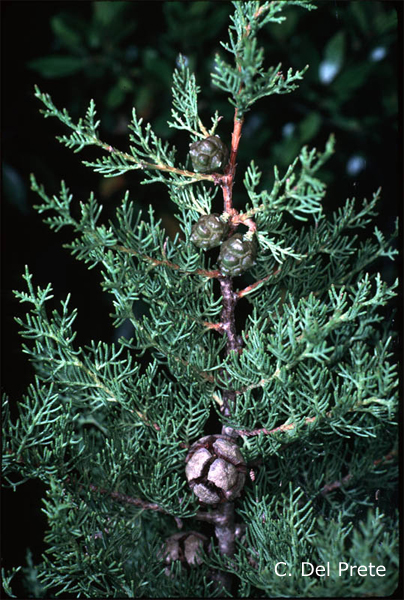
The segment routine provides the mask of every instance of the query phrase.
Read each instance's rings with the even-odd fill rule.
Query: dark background
[[[2,37],[2,391],[9,395],[13,409],[34,376],[22,352],[15,316],[24,314],[11,290],[23,288],[22,274],[27,263],[37,285],[53,284],[56,303],[72,292],[71,305],[79,307],[77,344],[85,344],[94,338],[109,342],[117,338],[109,317],[109,298],[101,294],[99,273],[74,260],[61,244],[70,241],[69,232],[52,233],[33,208],[39,198],[29,190],[29,174],[33,171],[48,193],[57,193],[63,178],[78,201],[87,199],[91,189],[102,201],[107,217],[129,188],[140,209],[152,202],[171,236],[177,229],[172,206],[163,185],[140,186],[138,173],[111,179],[102,179],[80,163],[97,155],[91,148],[77,155],[58,143],[54,138],[67,132],[57,120],[42,118],[40,102],[33,95],[34,84],[50,94],[58,107],[66,107],[75,119],[83,116],[91,97],[95,99],[103,140],[122,149],[127,149],[127,126],[133,105],[158,134],[177,146],[180,159],[184,162],[189,142],[186,132],[169,129],[172,72],[179,52],[185,55],[198,78],[201,119],[208,125],[215,109],[223,116],[218,131],[223,140],[229,139],[232,127],[232,109],[224,93],[211,86],[209,76],[216,51],[226,56],[218,41],[227,41],[228,16],[233,10],[230,2],[1,2]],[[398,132],[402,129],[397,107],[402,103],[402,2],[361,0],[346,2],[323,0],[315,12],[292,6],[284,13],[289,17],[285,25],[268,25],[258,36],[266,52],[266,68],[281,61],[284,69],[310,67],[296,92],[260,100],[246,116],[238,160],[239,168],[235,191],[236,204],[244,205],[242,174],[252,157],[263,171],[262,186],[271,185],[274,163],[283,172],[305,143],[322,150],[331,131],[337,136],[336,154],[321,172],[329,187],[324,210],[333,211],[349,197],[370,198],[380,185],[383,190],[378,227],[388,235],[393,230],[395,217],[401,210],[401,158]],[[25,564],[26,547],[32,548],[34,563],[40,560],[46,523],[41,511],[41,485],[33,482],[2,494],[2,567]],[[378,268],[391,283],[398,268],[385,261]],[[323,77],[331,63],[338,66],[332,81]]]

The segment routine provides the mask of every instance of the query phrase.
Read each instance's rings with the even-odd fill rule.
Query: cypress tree
[[[148,211],[138,211],[131,191],[126,193],[111,219],[103,219],[103,208],[92,192],[89,198],[77,200],[64,181],[54,195],[31,175],[31,188],[39,197],[36,208],[52,230],[69,229],[71,240],[66,246],[78,260],[99,271],[103,290],[109,295],[114,328],[131,332],[109,344],[97,339],[82,347],[75,343],[76,310],[68,297],[54,307],[52,286],[39,287],[28,266],[23,276],[25,288],[14,293],[28,312],[17,320],[36,377],[18,406],[18,419],[10,418],[7,396],[3,401],[3,482],[13,488],[35,478],[45,484],[46,550],[39,565],[30,564],[31,594],[76,597],[301,597],[390,595],[398,583],[397,451],[397,367],[392,346],[395,334],[385,309],[396,295],[397,282],[390,285],[372,267],[377,259],[395,259],[394,234],[387,238],[374,223],[382,202],[380,188],[367,200],[348,199],[329,214],[322,207],[328,191],[320,170],[333,156],[336,142],[332,133],[323,149],[303,147],[285,171],[274,166],[271,186],[262,186],[263,173],[253,156],[244,173],[236,170],[245,117],[263,97],[295,93],[307,69],[264,67],[265,54],[259,43],[260,31],[272,22],[284,26],[284,9],[291,4],[310,11],[316,7],[306,0],[234,2],[227,38],[215,60],[211,80],[218,94],[226,94],[234,110],[232,136],[224,139],[220,113],[212,111],[210,123],[201,122],[198,100],[204,95],[184,56],[179,54],[173,76],[170,127],[182,131],[190,150],[182,156],[132,109],[128,149],[117,148],[101,136],[94,100],[78,121],[35,86],[44,117],[56,117],[67,129],[58,142],[77,153],[93,145],[101,154],[83,164],[107,178],[135,171],[142,184],[153,184]],[[180,231],[169,236],[155,213],[164,189]],[[2,574],[5,590],[11,595],[16,570]],[[245,200],[242,206],[234,205],[233,186],[242,187]],[[372,235],[364,238],[357,233],[372,225]],[[382,488],[383,508],[374,502]]]

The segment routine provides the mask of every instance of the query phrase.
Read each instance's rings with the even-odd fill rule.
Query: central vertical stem
[[[235,307],[237,300],[237,296],[233,291],[232,278],[228,277],[223,277],[219,279],[223,300],[221,318],[221,322],[228,339],[227,344],[227,354],[229,354],[231,350],[238,350],[239,345],[238,343],[235,324]]]
[[[230,277],[224,277],[219,279],[223,300],[221,317],[221,321],[223,329],[227,338],[226,354],[229,355],[231,351],[238,351],[240,346],[236,332],[235,317],[235,307],[238,297],[233,291],[232,280]],[[224,416],[229,417],[231,413],[231,407],[235,399],[235,391],[228,389],[224,391],[221,411]]]
[[[218,507],[215,513],[215,534],[217,538],[220,553],[225,556],[233,557],[235,550],[235,533],[234,502],[226,502]],[[230,592],[233,584],[233,574],[222,571],[217,571],[215,575],[215,579],[223,589]]]
[[[236,330],[235,317],[235,307],[238,297],[233,290],[233,282],[231,277],[220,277],[219,282],[221,287],[222,299],[222,305],[221,322],[223,330],[227,337],[226,352],[227,356],[233,351],[238,351],[240,346]],[[222,555],[230,557],[234,555],[235,549],[235,513],[234,502],[226,502],[217,508],[215,519],[215,534],[218,541],[219,550]],[[236,393],[231,387],[230,377],[226,374],[228,380],[229,386],[223,393],[223,403],[221,407],[222,414],[226,417],[230,417],[235,401]],[[230,593],[233,583],[233,575],[219,570],[216,574],[217,581],[222,588]],[[234,433],[231,427],[222,426],[222,434],[231,435]]]
[[[236,109],[234,117],[234,124],[232,136],[230,158],[223,176],[216,181],[221,185],[223,196],[223,204],[224,212],[230,216],[230,235],[237,226],[231,221],[238,215],[238,211],[233,208],[232,194],[236,169],[236,161],[243,123],[243,118],[239,119]],[[222,330],[227,337],[226,356],[233,351],[238,352],[241,346],[236,332],[235,315],[235,307],[239,297],[233,290],[232,277],[219,277],[222,297],[222,305],[221,320]],[[235,550],[235,510],[233,502],[226,502],[218,507],[215,519],[215,534],[217,538],[220,553],[225,556],[233,557]],[[235,404],[236,394],[232,387],[229,375],[224,371],[223,375],[229,383],[223,394],[223,402],[220,410],[224,417],[230,417]],[[229,573],[218,571],[215,576],[224,590],[231,591],[233,576]],[[222,434],[237,437],[231,427],[222,426]]]
[[[227,502],[218,506],[217,513],[217,518],[215,526],[215,533],[217,537],[221,554],[232,556],[235,550],[235,539],[234,506],[234,502]]]

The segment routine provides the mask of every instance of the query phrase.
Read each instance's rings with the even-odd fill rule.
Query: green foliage
[[[195,140],[199,138],[204,138],[204,128],[199,118],[197,102],[200,89],[196,84],[195,75],[187,68],[185,57],[180,54],[178,58],[179,68],[174,70],[173,79],[172,96],[173,96],[171,113],[174,120],[167,123],[170,127],[187,131],[191,133],[191,139]],[[217,110],[212,118],[212,128],[208,132],[209,135],[213,135],[219,121],[218,111]],[[202,131],[197,131],[199,127]]]
[[[381,144],[388,133],[395,135],[393,120],[398,108],[394,57],[395,29],[397,25],[396,11],[391,4],[376,2],[319,3],[317,11],[302,11],[300,4],[272,2],[259,23],[255,36],[259,47],[264,46],[267,57],[278,56],[283,65],[298,64],[300,71],[309,63],[310,69],[305,73],[298,105],[294,100],[294,94],[284,96],[281,103],[274,98],[270,103],[260,102],[251,124],[251,134],[247,129],[249,152],[271,167],[275,163],[285,169],[295,157],[304,143],[320,144],[316,138],[326,129],[331,129],[344,144],[340,146],[333,168],[325,174],[338,182],[338,173],[354,153],[371,158],[370,148]],[[216,45],[217,36],[225,33],[225,29],[232,6],[230,2],[176,2],[162,3],[160,22],[155,14],[153,24],[144,29],[140,24],[148,9],[148,2],[115,2],[91,3],[90,18],[80,17],[72,7],[66,6],[49,21],[53,36],[48,56],[34,59],[29,65],[46,80],[46,71],[41,68],[42,61],[49,62],[62,87],[67,76],[68,89],[61,87],[61,93],[70,113],[76,116],[91,96],[95,99],[104,128],[109,134],[117,132],[124,141],[125,133],[121,123],[134,105],[140,116],[152,117],[159,134],[167,138],[175,133],[167,124],[170,109],[167,89],[170,84],[173,64],[182,46],[183,60],[191,69],[198,69],[198,87],[204,91],[202,105],[215,106],[218,114],[231,119],[230,107],[225,96],[210,86],[210,73],[214,67],[215,57],[232,56]],[[81,60],[81,70],[68,76],[58,69],[55,59],[76,63]],[[382,140],[376,124],[381,110],[386,116]],[[237,43],[236,25],[232,24],[230,32]],[[330,65],[336,65],[331,79],[322,76],[331,73]],[[372,91],[381,88],[385,91],[380,97]],[[256,5],[252,1],[248,10],[253,13]],[[147,30],[147,38],[142,40],[143,29]],[[48,81],[41,81],[38,86],[50,85]],[[257,74],[255,78],[258,84],[263,78]],[[102,19],[98,14],[104,12],[108,16]],[[260,25],[264,19],[269,19],[265,26]],[[351,144],[345,143],[347,132]],[[285,129],[278,132],[276,124]]]
[[[326,184],[313,176],[331,156],[334,151],[334,137],[330,136],[327,142],[325,152],[317,153],[315,148],[309,151],[307,147],[303,148],[300,154],[289,167],[284,176],[280,179],[278,167],[274,166],[274,183],[270,194],[265,190],[258,194],[255,190],[260,181],[262,174],[253,161],[252,161],[245,174],[244,183],[248,196],[252,203],[252,214],[257,214],[258,219],[262,218],[261,212],[266,215],[266,227],[268,223],[268,214],[273,220],[275,215],[285,211],[289,213],[295,218],[305,221],[307,218],[304,214],[316,215],[322,212],[321,202],[326,192]],[[296,177],[295,170],[299,161],[301,165],[300,172]]]
[[[110,295],[113,328],[130,323],[132,333],[109,344],[97,339],[83,346],[76,343],[76,310],[70,308],[70,296],[54,307],[52,286],[37,287],[27,266],[23,277],[27,288],[14,294],[27,309],[25,317],[16,319],[36,378],[11,417],[7,397],[3,404],[3,480],[13,489],[31,479],[40,479],[47,489],[42,509],[47,518],[46,551],[38,566],[28,559],[27,581],[36,594],[67,594],[86,597],[215,597],[221,594],[211,570],[234,574],[236,585],[229,597],[340,596],[392,593],[398,580],[397,517],[393,498],[397,488],[396,459],[397,372],[393,350],[394,333],[384,308],[394,299],[397,283],[387,284],[372,266],[378,260],[395,259],[394,234],[387,239],[377,227],[367,236],[378,212],[381,190],[360,204],[353,198],[327,215],[322,206],[328,187],[319,174],[334,152],[334,136],[330,137],[323,152],[303,146],[289,165],[274,166],[271,186],[262,181],[264,168],[252,159],[242,178],[245,203],[236,215],[258,242],[256,262],[234,285],[233,296],[247,305],[237,352],[229,351],[223,325],[223,297],[218,292],[218,250],[205,252],[190,242],[195,220],[216,210],[219,176],[190,172],[188,155],[182,155],[133,109],[127,152],[102,141],[93,99],[84,117],[76,121],[36,86],[34,95],[44,104],[44,117],[55,117],[72,132],[56,139],[77,153],[92,145],[108,154],[83,164],[109,178],[135,170],[144,183],[163,182],[176,209],[180,233],[170,238],[156,215],[157,194],[146,211],[139,212],[128,191],[112,216],[106,219],[94,193],[77,203],[64,182],[53,196],[31,176],[31,187],[41,200],[35,208],[54,232],[68,227],[73,237],[66,246],[77,259],[100,272],[102,289]],[[214,538],[202,566],[188,570],[176,561],[168,575],[158,553],[165,538],[190,521],[198,529],[201,509],[184,480],[184,460],[190,445],[211,430],[213,420],[239,431],[241,450],[253,473],[236,505],[236,519],[246,526],[233,557],[221,554]],[[264,70],[264,50],[258,46],[258,35],[268,26],[284,27],[283,9],[294,4],[311,10],[314,6],[302,0],[294,2],[236,2],[225,50],[232,55],[232,65],[216,56],[212,82],[229,96],[238,123],[260,97],[293,91],[306,69],[279,73],[280,65]],[[221,118],[216,110],[208,130],[200,120],[198,98],[202,90],[181,54],[172,78],[171,126],[195,141],[214,134]],[[92,8],[97,27],[87,32],[89,43],[100,46],[99,28],[122,40],[132,29],[124,26],[127,3],[104,3]],[[61,17],[53,21],[54,30],[72,54],[83,42],[84,31]],[[387,577],[367,578],[337,573],[336,563],[385,565]],[[325,48],[325,57],[343,75],[345,37],[339,33]],[[317,565],[332,563],[332,577],[303,578],[298,570],[305,560]],[[315,115],[302,126],[301,137],[309,139],[321,123]],[[236,400],[229,415],[221,412],[230,385]],[[56,63],[46,59],[32,66],[51,76]],[[284,561],[291,577],[276,577],[273,565]],[[204,13],[204,2],[184,7],[187,14]],[[373,508],[378,490],[383,489],[383,510]],[[6,593],[12,594],[11,578],[18,570],[4,576]],[[179,2],[166,12],[179,20]]]
[[[265,25],[270,22],[280,23],[286,18],[282,16],[276,16],[284,7],[283,2],[256,2],[239,3],[234,1],[235,12],[231,19],[233,24],[229,29],[229,44],[221,43],[225,50],[234,56],[234,65],[224,62],[218,54],[215,59],[215,68],[216,72],[212,73],[212,80],[215,85],[230,95],[229,100],[236,108],[238,119],[242,117],[258,99],[273,94],[282,94],[291,92],[297,87],[293,82],[302,78],[306,69],[294,73],[289,68],[286,77],[280,71],[281,64],[263,71],[264,50],[257,47],[257,32]],[[312,10],[315,6],[304,0],[289,3],[296,4]]]
[[[250,497],[248,520],[252,517],[244,543],[240,543],[236,556],[229,562],[214,554],[209,562],[212,567],[229,569],[242,579],[241,597],[298,597],[355,597],[372,595],[385,596],[394,592],[398,584],[398,570],[397,555],[391,551],[398,548],[398,534],[391,519],[377,511],[369,510],[364,520],[360,522],[357,529],[353,529],[352,523],[345,524],[341,516],[326,520],[313,514],[313,507],[305,500],[302,490],[291,490],[280,497],[257,503]],[[394,574],[391,579],[375,576],[376,565],[383,565]],[[372,576],[358,576],[357,567],[361,565],[368,567],[373,564]],[[319,566],[323,567],[318,578],[306,576]],[[273,565],[277,563],[279,576],[275,574]],[[355,564],[355,569],[352,574],[348,568]]]
[[[85,165],[107,177],[115,177],[134,169],[139,170],[152,169],[152,175],[145,171],[147,177],[143,183],[166,182],[167,178],[172,185],[182,185],[189,182],[185,175],[174,168],[175,147],[170,148],[168,142],[163,142],[152,130],[150,123],[142,127],[143,118],[138,118],[135,107],[132,111],[132,119],[129,129],[133,132],[129,134],[129,138],[133,145],[130,148],[131,153],[121,152],[99,139],[97,129],[100,123],[95,120],[95,103],[91,101],[84,118],[74,123],[65,109],[59,111],[48,94],[43,94],[36,85],[35,95],[42,101],[46,108],[43,112],[45,117],[56,117],[73,131],[69,136],[61,136],[57,138],[62,144],[78,153],[85,147],[93,145],[98,146],[108,151],[109,155],[93,162],[83,161]],[[190,182],[207,177],[196,174]],[[163,174],[167,171],[167,175]]]

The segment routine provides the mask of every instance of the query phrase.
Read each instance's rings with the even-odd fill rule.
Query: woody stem
[[[237,297],[233,290],[231,277],[224,277],[219,279],[223,300],[221,318],[222,327],[227,337],[227,342],[226,353],[228,354],[232,351],[237,351],[239,348],[239,343],[236,332],[235,319],[235,308]],[[222,414],[227,417],[231,415],[231,406],[235,399],[235,392],[230,389],[226,389],[223,395],[223,402],[221,410]]]
[[[223,325],[223,329],[227,336],[227,344],[226,353],[228,354],[232,351],[239,351],[240,345],[236,332],[235,319],[235,306],[238,299],[237,295],[233,292],[232,279],[228,277],[219,278],[223,300],[222,307],[221,321]],[[243,119],[239,119],[235,110],[234,121],[232,136],[230,158],[224,176],[220,179],[220,183],[223,193],[224,211],[232,216],[237,215],[237,211],[233,207],[232,196],[232,192],[236,170],[236,161],[243,123]],[[231,410],[231,405],[235,400],[235,392],[230,389],[224,391],[221,413],[225,416],[230,416]]]
[[[222,297],[222,307],[221,318],[222,330],[227,337],[226,354],[240,349],[240,343],[236,332],[235,315],[235,307],[239,297],[233,291],[232,277],[219,277]],[[232,136],[230,159],[223,176],[217,179],[222,189],[223,195],[224,211],[234,218],[238,213],[233,207],[232,194],[236,169],[236,160],[241,134],[243,119],[237,119],[237,109],[234,118],[234,126]],[[220,553],[225,556],[233,557],[235,550],[234,502],[225,502],[218,507],[215,518],[215,533],[218,543]],[[223,376],[228,380],[228,386],[223,395],[223,403],[221,407],[221,412],[224,417],[230,417],[236,398],[236,393],[232,388],[229,375],[224,371]],[[216,578],[221,588],[230,592],[234,577],[229,573],[217,571]],[[222,434],[233,435],[233,428],[222,426]],[[234,225],[230,231],[234,230]]]

